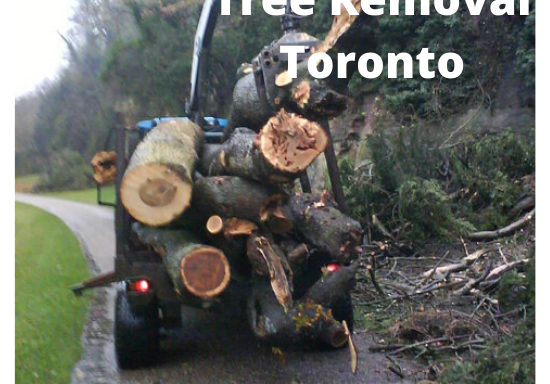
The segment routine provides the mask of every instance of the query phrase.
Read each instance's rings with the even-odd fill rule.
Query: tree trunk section
[[[346,265],[358,258],[362,251],[360,247],[363,233],[361,226],[358,222],[345,215],[320,197],[310,194],[294,194],[285,203],[282,198],[278,201],[273,199],[263,211],[263,219],[267,222],[274,232],[293,229],[301,235],[306,243],[310,244],[319,251],[329,254],[333,260]]]
[[[309,121],[294,114],[290,114],[282,110],[275,116],[270,118],[257,136],[254,131],[244,128],[237,128],[223,145],[205,145],[199,166],[200,172],[205,176],[229,175],[243,177],[261,182],[278,183],[287,183],[299,177],[320,153],[324,151],[328,143],[328,137],[320,125]]]
[[[182,230],[171,230],[148,227],[136,223],[133,227],[134,231],[142,242],[151,246],[162,256],[165,268],[173,283],[177,293],[181,295],[187,292],[204,299],[214,297],[222,293],[229,283],[231,275],[228,261],[223,252],[216,248],[201,244],[198,238],[191,234]]]
[[[258,224],[261,223],[260,216],[260,211],[264,201],[273,195],[281,193],[279,188],[250,181],[239,177],[229,176],[221,176],[217,177],[206,177],[195,181],[194,191],[193,206],[201,215],[205,215],[207,218],[213,215],[218,215],[222,217],[236,217],[248,220]]]
[[[122,202],[132,217],[146,225],[157,226],[168,224],[182,214],[190,204],[192,192],[192,178],[203,138],[202,130],[195,124],[189,121],[178,121],[174,120],[160,124],[149,133],[137,147],[131,159],[123,179],[121,187],[121,198]]]

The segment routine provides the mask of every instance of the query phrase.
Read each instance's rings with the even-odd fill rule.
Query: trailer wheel
[[[344,298],[339,303],[331,308],[332,310],[333,316],[336,320],[341,321],[345,320],[351,333],[353,330],[354,323],[353,316],[353,305],[350,293]]]
[[[136,310],[132,309],[128,300],[127,293],[124,289],[119,289],[117,293],[115,308],[115,328],[114,332],[115,340],[115,349],[119,367],[123,369],[132,368],[136,368],[153,364],[157,361],[160,347],[159,342],[159,317],[157,304],[153,302]]]

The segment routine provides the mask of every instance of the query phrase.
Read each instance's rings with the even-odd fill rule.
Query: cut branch
[[[209,233],[213,235],[219,234],[224,228],[224,224],[223,220],[220,216],[216,215],[212,215],[208,220],[206,224],[206,228],[208,232]]]
[[[272,226],[273,217],[280,221],[282,217],[292,224],[293,228],[309,243],[319,250],[331,256],[333,260],[344,264],[348,264],[362,253],[361,244],[363,231],[360,224],[342,213],[337,209],[324,202],[322,198],[309,194],[293,194],[286,203],[273,201],[268,210],[264,209],[264,219]],[[283,213],[277,218],[275,212]]]
[[[252,222],[244,219],[234,218],[229,218],[224,223],[224,236],[227,238],[232,238],[238,236],[249,236],[258,231],[258,227]]]
[[[278,77],[288,72],[284,72],[276,78],[277,92],[272,101],[275,111],[285,108],[285,109],[299,114],[308,119],[331,118],[339,115],[346,108],[346,98],[341,94],[331,89],[325,80],[312,77],[309,73],[306,60],[298,64],[297,78],[291,80],[287,74],[284,82]],[[239,79],[235,86],[233,94],[233,103],[228,123],[224,131],[224,140],[228,139],[235,128],[242,127],[248,127],[257,133],[274,113],[273,108],[265,108],[259,98],[253,72]]]

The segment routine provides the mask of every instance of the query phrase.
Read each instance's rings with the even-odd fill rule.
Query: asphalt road
[[[359,353],[358,372],[354,376],[350,370],[349,349],[326,350],[310,347],[284,348],[282,355],[275,352],[270,346],[259,343],[248,330],[243,320],[217,316],[207,312],[189,309],[184,310],[184,326],[182,331],[173,331],[164,337],[160,362],[157,366],[131,371],[118,371],[115,358],[112,332],[113,318],[114,288],[96,290],[90,309],[89,320],[82,338],[84,351],[82,359],[73,370],[72,383],[168,384],[173,383],[257,383],[265,384],[295,383],[312,384],[335,383],[405,383],[414,382],[410,374],[418,368],[404,361],[399,362],[405,378],[401,378],[388,369],[388,361],[383,354],[372,354],[367,349],[373,342],[373,336],[367,332],[358,330],[354,338]],[[54,214],[66,222],[80,240],[84,250],[90,261],[90,268],[96,273],[112,270],[115,249],[113,209],[109,208],[32,195],[16,194],[17,201],[34,205]]]

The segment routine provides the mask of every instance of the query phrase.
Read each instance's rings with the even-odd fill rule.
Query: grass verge
[[[97,204],[97,192],[96,188],[90,188],[90,189],[70,191],[50,192],[44,193],[44,195],[58,198],[68,200],[91,204]],[[102,201],[106,202],[115,203],[115,190],[114,185],[107,185],[109,186],[102,187],[101,190]]]
[[[79,358],[81,351],[80,338],[86,319],[88,299],[74,297],[68,288],[72,284],[84,279],[89,276],[87,264],[77,240],[67,226],[56,217],[39,209],[24,204],[16,203],[15,208],[15,327],[16,383],[69,383],[72,368]]]

